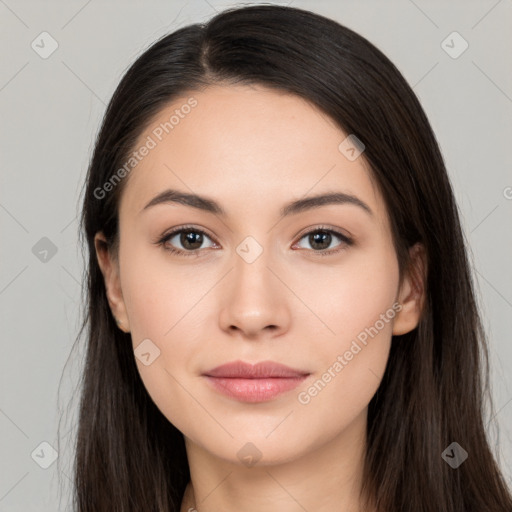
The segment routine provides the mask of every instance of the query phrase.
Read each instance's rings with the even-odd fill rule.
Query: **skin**
[[[102,232],[96,235],[96,248],[112,312],[124,332],[130,332],[134,349],[148,337],[161,353],[148,367],[135,359],[145,387],[163,414],[184,434],[191,476],[181,508],[183,512],[193,507],[200,512],[245,510],[249,512],[314,510],[319,511],[358,511],[368,405],[379,385],[387,363],[392,335],[407,333],[417,326],[424,299],[423,284],[424,252],[414,247],[412,273],[406,275],[400,289],[398,265],[385,204],[362,157],[350,162],[337,148],[346,135],[324,114],[299,97],[256,86],[215,86],[193,93],[197,104],[130,173],[119,208],[120,244],[118,260],[104,248]],[[312,373],[299,387],[267,402],[245,403],[227,397],[209,387],[200,373],[237,358],[252,363],[268,359]],[[350,347],[354,339],[397,302],[402,308],[307,405],[298,402],[298,393],[309,389]],[[356,195],[372,209],[372,216],[353,204],[327,205],[279,219],[279,209],[292,200],[335,190]],[[153,242],[173,228],[190,224],[207,232],[196,256],[175,256]],[[215,198],[227,212],[226,218],[181,204],[166,203],[140,211],[154,196],[168,188]],[[351,247],[335,236],[317,250],[306,234],[325,225],[353,238]],[[264,248],[260,256],[249,264],[235,249],[249,234]],[[162,110],[140,138],[141,144],[153,129],[187,101],[185,96]],[[249,441],[262,453],[258,462],[249,468],[236,454]],[[167,246],[188,250],[176,235]],[[319,252],[338,248],[345,246],[340,252],[322,257]]]

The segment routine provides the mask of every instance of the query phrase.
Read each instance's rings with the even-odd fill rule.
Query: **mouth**
[[[202,374],[210,385],[217,391],[231,398],[245,402],[261,402],[271,400],[282,394],[295,388],[309,376],[310,372],[299,370],[271,361],[264,361],[254,365],[239,361],[235,361],[217,367],[207,371]]]

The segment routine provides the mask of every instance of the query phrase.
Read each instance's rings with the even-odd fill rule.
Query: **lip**
[[[240,360],[221,365],[203,373],[203,375],[213,377],[234,378],[251,379],[274,378],[295,378],[309,375],[309,372],[295,369],[282,364],[271,361],[263,361],[253,365]]]
[[[261,402],[270,400],[285,392],[295,388],[309,376],[309,372],[299,370],[271,361],[264,361],[253,365],[239,360],[222,365],[207,371],[202,374],[213,388],[225,395],[243,402]]]

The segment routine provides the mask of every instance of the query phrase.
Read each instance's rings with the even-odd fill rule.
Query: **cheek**
[[[166,263],[164,258],[154,258],[154,250],[126,251],[129,256],[122,263],[123,294],[129,318],[133,348],[136,354],[138,346],[144,341],[146,348],[144,353],[150,353],[151,363],[146,365],[136,357],[137,367],[145,388],[155,404],[166,418],[181,431],[189,432],[194,430],[194,417],[200,417],[201,413],[199,406],[195,409],[195,403],[187,392],[190,387],[190,375],[193,370],[192,364],[201,347],[201,340],[196,331],[198,325],[202,325],[198,316],[202,314],[200,298],[208,288],[206,285],[191,285],[190,277],[177,266]]]
[[[185,263],[177,264],[170,255],[168,257],[163,248],[153,246],[149,242],[144,240],[132,244],[130,236],[126,236],[124,245],[121,249],[121,270],[123,295],[130,321],[131,332],[134,337],[134,343],[140,338],[153,338],[163,343],[173,336],[174,331],[189,320],[189,313],[193,312],[195,305],[208,288],[207,279]]]
[[[333,301],[337,309],[331,308],[330,313],[334,316],[335,329],[344,339],[356,337],[367,328],[372,326],[391,308],[395,301],[398,281],[398,264],[393,255],[383,254],[375,254],[375,257],[362,259],[357,265],[353,265],[346,274],[340,277],[337,288],[338,291]],[[387,330],[379,322],[380,329]],[[390,322],[385,324],[390,327]]]
[[[328,348],[326,352],[341,349],[354,338],[372,326],[391,308],[395,302],[399,275],[398,263],[394,251],[382,241],[364,249],[348,250],[341,261],[333,265],[303,263],[292,269],[283,269],[286,281],[303,304],[296,303],[297,312],[301,313],[299,321],[305,322],[305,328],[311,333],[315,329]],[[392,322],[386,322],[384,327],[379,321],[378,328],[388,334],[392,331]],[[394,316],[392,309],[387,316]]]
[[[314,351],[307,352],[311,355],[311,364],[316,370],[314,377],[301,391],[297,401],[308,410],[313,422],[318,418],[318,428],[322,428],[321,418],[329,417],[333,428],[356,417],[367,405],[377,390],[385,370],[391,344],[393,322],[397,313],[396,292],[398,281],[398,263],[392,250],[360,253],[352,258],[342,267],[317,274],[316,287],[302,287],[302,296],[309,298],[309,304],[324,324],[315,323],[322,335],[316,336],[317,342]],[[312,328],[314,316],[310,321]]]
[[[196,369],[193,364],[204,349],[205,338],[204,334],[206,317],[214,312],[212,302],[203,299],[208,291],[218,280],[215,275],[202,275],[187,265],[172,263],[158,250],[153,247],[139,249],[135,243],[131,247],[128,235],[125,239],[126,245],[121,250],[121,268],[123,296],[129,318],[133,349],[137,352],[137,347],[144,341],[157,356],[150,365],[146,366],[137,359],[136,363],[146,388],[158,406],[172,403],[173,410],[186,410],[189,404],[180,402],[184,391],[179,387]],[[174,415],[171,411],[167,416],[172,420]],[[213,325],[212,319],[208,318],[209,325]]]

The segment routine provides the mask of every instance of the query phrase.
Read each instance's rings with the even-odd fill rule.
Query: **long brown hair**
[[[74,504],[77,512],[179,511],[184,489],[190,477],[183,436],[159,411],[147,392],[137,370],[130,337],[117,328],[107,302],[103,277],[96,258],[94,235],[101,230],[105,234],[109,248],[115,253],[118,241],[118,206],[125,179],[99,199],[98,190],[123,166],[141,133],[156,114],[173,99],[212,84],[259,84],[303,97],[329,116],[346,134],[356,134],[366,147],[363,155],[387,204],[401,276],[409,266],[408,249],[420,241],[426,249],[428,273],[425,284],[425,311],[417,328],[406,334],[393,337],[388,364],[379,388],[369,404],[364,486],[361,494],[381,512],[425,512],[512,511],[512,498],[485,436],[485,406],[493,407],[488,384],[488,356],[457,207],[440,150],[425,113],[409,85],[388,58],[363,37],[332,20],[302,9],[267,5],[229,9],[218,14],[206,24],[192,24],[163,37],[146,50],[125,73],[108,106],[91,158],[84,192],[80,240],[88,249],[85,280],[87,285],[83,321],[77,340],[86,332],[86,360],[82,377],[74,481]],[[469,456],[455,469],[441,455],[455,441]]]

